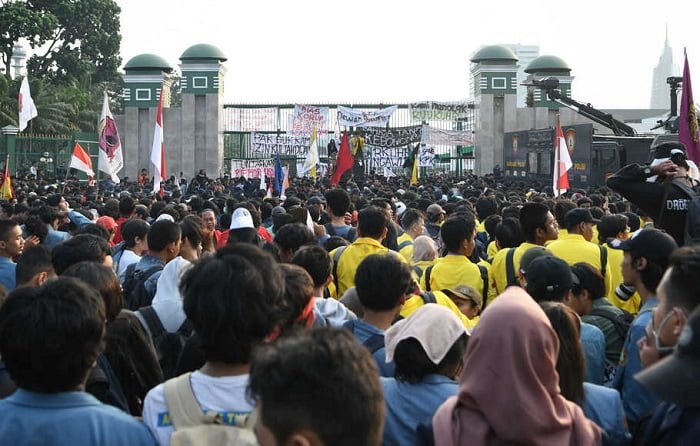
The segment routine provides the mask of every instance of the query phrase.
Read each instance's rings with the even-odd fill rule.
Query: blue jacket
[[[102,404],[92,396],[84,392],[66,392],[50,394],[34,392],[18,389],[14,394],[0,401],[0,444],[18,446],[94,446],[155,446],[156,442],[147,427],[127,414],[113,407]]]
[[[384,331],[359,319],[349,321],[343,326],[350,330],[361,344],[365,344],[373,335],[380,335],[384,336]],[[394,375],[395,366],[393,362],[389,363],[386,362],[386,355],[385,346],[381,347],[372,353],[379,370],[380,376],[389,377],[393,377]]]
[[[16,286],[16,265],[9,257],[0,256],[0,284],[6,289],[8,293],[14,290]]]
[[[631,436],[625,423],[625,415],[620,396],[617,390],[585,382],[584,386],[585,400],[582,406],[585,416],[597,424],[607,433],[608,440],[605,444],[609,446],[621,446],[629,444],[631,440]]]
[[[585,381],[595,384],[602,385],[604,381],[605,371],[605,350],[606,346],[605,337],[602,331],[594,325],[585,322],[581,322],[581,330],[580,337],[585,356]]]

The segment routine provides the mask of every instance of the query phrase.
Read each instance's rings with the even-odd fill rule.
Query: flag
[[[573,166],[560,122],[559,115],[557,115],[555,134],[554,149],[555,153],[553,179],[553,184],[554,196],[557,197],[568,190],[570,186],[569,184],[568,171]]]
[[[99,140],[98,169],[110,176],[111,180],[116,183],[120,182],[117,174],[123,167],[123,155],[118,131],[109,107],[109,102],[107,93],[105,90],[102,110],[99,125]]]
[[[260,184],[259,189],[262,190],[266,190],[265,167],[261,167],[259,168],[260,178]]]
[[[412,174],[410,182],[411,185],[417,185],[418,183],[418,161],[417,150],[418,150],[416,147],[416,153],[414,153],[414,157],[412,170]]]
[[[354,159],[351,153],[347,133],[342,133],[341,142],[335,167],[331,180],[331,185],[338,185],[344,173],[351,169],[354,164]]]
[[[0,199],[6,200],[10,200],[14,198],[13,188],[12,187],[11,176],[9,168],[9,153],[6,157],[6,161],[3,176],[2,186],[0,188]]]
[[[316,166],[319,162],[318,150],[317,143],[317,133],[315,125],[312,132],[309,150],[305,161],[302,167],[298,173],[302,175],[308,172],[312,178],[316,179]]]
[[[161,182],[165,181],[166,171],[166,165],[164,143],[163,121],[162,100],[162,93],[159,99],[156,115],[153,143],[150,160],[155,169],[154,174],[153,193],[161,192]]]
[[[682,90],[679,121],[679,141],[685,145],[688,158],[697,164],[700,163],[700,144],[698,141],[698,124],[695,106],[693,99],[691,81],[687,54],[685,54],[685,60],[682,81]]]
[[[275,159],[274,176],[274,190],[281,193],[284,179],[284,172],[281,163],[279,154],[277,154]]]
[[[84,150],[80,144],[76,142],[73,150],[69,167],[86,173],[89,177],[93,177],[94,173],[90,157]]]
[[[38,113],[30,92],[30,88],[27,77],[25,76],[22,81],[18,97],[19,131],[23,131],[27,126],[29,121],[38,115]]]
[[[388,167],[387,168],[385,165],[383,174],[385,178],[389,178],[394,177],[396,176],[394,172]]]
[[[281,187],[280,194],[280,199],[285,200],[286,198],[285,192],[289,185],[288,175],[289,171],[289,166],[287,165],[284,170],[284,176]]]

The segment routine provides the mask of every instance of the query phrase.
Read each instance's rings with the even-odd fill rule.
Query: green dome
[[[499,45],[492,45],[483,47],[474,54],[470,60],[472,63],[479,63],[485,61],[497,61],[501,63],[506,62],[517,62],[519,59],[511,49],[505,46]]]
[[[562,72],[570,72],[571,70],[570,66],[561,58],[553,55],[542,55],[533,60],[526,68],[525,72],[530,74],[535,73]]]
[[[214,59],[224,63],[227,59],[227,58],[221,50],[212,45],[203,43],[194,45],[185,50],[183,54],[181,55],[180,60],[197,60]]]
[[[157,70],[171,72],[172,68],[165,59],[157,55],[149,53],[140,54],[130,59],[124,67],[124,71],[133,70],[137,70],[141,71],[150,70]]]

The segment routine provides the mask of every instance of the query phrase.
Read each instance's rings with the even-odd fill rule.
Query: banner
[[[261,169],[262,171],[263,169],[265,177],[269,177],[271,178],[275,176],[274,162],[272,158],[268,159],[247,160],[235,159],[231,159],[231,178],[238,178],[242,176],[248,178],[260,178]]]
[[[362,130],[366,145],[377,147],[399,147],[414,143],[420,142],[422,138],[422,126],[418,125],[417,126],[390,128],[386,128],[370,127]]]
[[[235,131],[251,132],[258,131],[274,131],[279,128],[278,121],[278,109],[274,107],[266,108],[231,108],[225,109],[226,130]]]
[[[289,118],[289,122],[288,133],[295,135],[310,135],[315,127],[318,134],[328,132],[329,112],[329,107],[320,107],[305,105],[295,105],[294,112]]]
[[[386,127],[392,114],[397,110],[398,106],[391,106],[380,110],[372,111],[366,111],[356,110],[339,105],[337,108],[337,113],[338,125],[343,126],[366,127]]]
[[[449,130],[438,129],[425,125],[422,132],[422,143],[428,145],[473,145],[473,137],[471,131]]]
[[[406,159],[409,155],[412,149],[408,147],[394,147],[388,148],[376,147],[371,150],[369,157],[369,161],[371,165],[384,168],[388,168],[395,171],[400,171],[403,169],[403,165]]]
[[[419,160],[419,167],[432,167],[434,162],[435,154],[435,148],[432,146],[428,146],[420,145],[418,156]]]
[[[413,120],[418,121],[441,120],[453,120],[462,115],[466,114],[468,110],[468,103],[454,102],[445,103],[430,101],[414,103],[409,104],[410,113]]]
[[[310,136],[298,136],[283,134],[266,134],[254,132],[250,134],[251,152],[252,157],[266,158],[276,154],[301,157],[306,155],[310,145]]]

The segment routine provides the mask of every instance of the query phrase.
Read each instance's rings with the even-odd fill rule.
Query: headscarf
[[[156,293],[152,302],[152,305],[158,316],[166,331],[172,333],[176,332],[184,322],[186,318],[182,305],[182,298],[179,288],[180,280],[185,271],[192,266],[192,263],[185,259],[179,256],[167,263],[157,281],[157,286]]]
[[[484,311],[479,324],[473,331],[469,342],[458,395],[447,400],[438,410],[433,419],[435,442],[440,445],[493,445],[516,444],[545,445],[597,445],[601,443],[601,428],[586,418],[581,408],[561,395],[556,368],[559,345],[557,336],[544,312],[524,290],[511,286]]]

